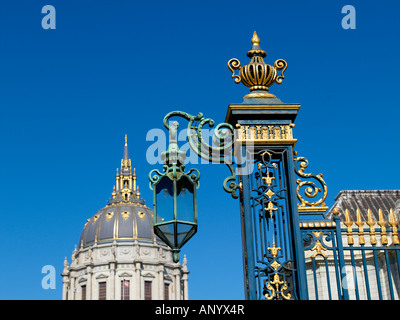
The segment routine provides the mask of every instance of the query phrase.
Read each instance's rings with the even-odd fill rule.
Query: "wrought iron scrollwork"
[[[232,73],[232,78],[233,78],[235,83],[238,84],[241,82],[241,78],[240,75],[235,75],[235,70],[237,70],[241,68],[241,64],[239,60],[235,58],[231,59],[230,59],[227,64],[228,68]]]
[[[153,190],[153,185],[156,185],[160,178],[166,175],[171,174],[178,177],[182,175],[186,175],[191,181],[199,187],[200,183],[199,181],[200,177],[200,173],[198,169],[192,168],[187,172],[184,172],[185,168],[185,166],[184,165],[178,166],[173,166],[163,165],[163,173],[161,173],[158,169],[154,169],[150,171],[149,175],[150,185],[150,189]]]
[[[321,173],[316,175],[312,173],[305,173],[304,170],[308,167],[309,163],[305,157],[294,157],[295,168],[295,172],[300,178],[296,180],[297,185],[296,192],[298,198],[300,202],[299,209],[303,210],[307,210],[314,211],[319,209],[324,210],[328,208],[325,205],[325,200],[327,196],[327,186],[325,182]],[[320,196],[319,200],[311,201],[319,195]],[[303,181],[301,178],[308,179]]]
[[[287,290],[289,289],[288,284],[286,278],[288,271],[284,269],[290,269],[278,262],[278,252],[282,249],[275,246],[275,241],[273,238],[273,246],[266,249],[271,252],[265,256],[269,261],[269,266],[272,272],[270,272],[268,276],[268,280],[264,280],[264,287],[263,294],[267,300],[280,299],[281,297],[286,300],[291,299],[292,295]]]
[[[255,154],[256,164],[256,169],[253,175],[251,187],[252,193],[251,201],[254,214],[254,234],[256,241],[259,245],[256,251],[256,269],[255,267],[256,278],[259,283],[262,295],[258,298],[269,300],[291,299],[295,298],[294,270],[293,255],[287,233],[290,216],[285,171],[286,173],[285,163],[283,160],[285,156],[282,152],[271,149],[264,149]]]
[[[187,133],[187,140],[191,149],[202,159],[206,160],[213,163],[225,163],[228,167],[230,171],[230,175],[223,181],[223,187],[226,192],[231,193],[231,196],[235,199],[239,198],[236,192],[238,188],[231,152],[234,144],[234,136],[235,132],[233,126],[227,123],[221,123],[216,126],[212,138],[212,145],[209,144],[203,137],[202,131],[204,126],[208,125],[209,128],[213,128],[215,124],[214,120],[204,117],[202,113],[198,113],[198,115],[194,116],[182,111],[174,111],[167,114],[164,118],[163,123],[166,129],[170,130],[169,120],[174,117],[180,117],[188,120]]]
[[[334,236],[333,232],[329,229],[323,230],[315,230],[311,230],[303,231],[304,251],[311,250],[309,251],[313,252],[310,256],[311,258],[315,258],[319,255],[325,258],[329,257],[328,256],[328,250],[332,250],[333,246],[332,240]],[[328,245],[330,242],[330,246]]]

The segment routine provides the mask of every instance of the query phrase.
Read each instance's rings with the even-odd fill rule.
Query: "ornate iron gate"
[[[322,176],[304,172],[308,165],[306,158],[290,157],[291,147],[256,148],[250,157],[251,164],[247,163],[246,170],[253,164],[254,171],[249,174],[241,174],[241,196],[244,255],[247,298],[272,300],[285,299],[326,299],[330,300],[369,299],[399,299],[400,289],[400,249],[398,231],[398,222],[392,209],[386,214],[379,210],[379,221],[374,221],[371,209],[366,214],[367,218],[364,222],[358,209],[356,214],[357,219],[352,222],[348,211],[341,213],[335,208],[332,220],[326,218],[325,213],[327,208],[324,203],[327,193],[327,188]],[[311,203],[310,198],[318,198]],[[294,176],[298,177],[294,183]],[[297,255],[301,251],[302,256]]]
[[[247,241],[254,242],[254,265],[247,261],[251,273],[249,281],[255,286],[255,298],[259,299],[263,297],[269,300],[282,298],[287,299],[299,299],[299,294],[297,289],[300,285],[298,276],[296,272],[296,265],[303,262],[298,262],[295,251],[296,243],[300,238],[299,230],[293,224],[297,217],[292,214],[296,211],[297,202],[295,198],[291,198],[289,185],[294,176],[293,165],[290,148],[269,148],[255,151],[251,156],[255,171],[245,179],[243,175],[242,184],[243,203],[249,202],[249,210],[243,218],[253,221],[243,221],[244,224],[252,224],[252,233],[245,234]]]
[[[234,152],[238,159],[238,174],[240,178],[240,195],[245,291],[246,299],[398,299],[400,286],[399,239],[397,229],[398,223],[392,210],[386,222],[380,212],[378,222],[373,221],[371,213],[366,221],[362,221],[360,212],[354,222],[350,220],[349,214],[345,213],[344,223],[340,222],[340,215],[337,211],[332,221],[324,215],[328,209],[325,203],[327,188],[321,174],[313,174],[304,172],[308,166],[307,158],[299,157],[293,150],[297,141],[293,136],[292,130],[300,105],[284,103],[269,91],[269,87],[275,83],[281,85],[287,65],[286,61],[279,59],[272,66],[265,63],[266,52],[261,49],[259,36],[254,31],[251,49],[246,53],[251,62],[243,67],[237,58],[229,60],[228,65],[235,83],[242,83],[252,91],[243,97],[243,103],[229,105],[225,122],[238,128]]]

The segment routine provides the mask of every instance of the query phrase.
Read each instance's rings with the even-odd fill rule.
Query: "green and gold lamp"
[[[196,191],[199,186],[200,172],[196,169],[192,169],[184,173],[185,168],[184,163],[186,156],[186,152],[179,149],[176,138],[178,125],[176,121],[169,127],[170,135],[170,141],[167,151],[161,152],[161,158],[164,163],[162,174],[156,169],[151,171],[149,175],[150,183],[150,188],[153,192],[153,222],[155,234],[173,250],[173,261],[178,263],[180,249],[197,231],[197,206]]]

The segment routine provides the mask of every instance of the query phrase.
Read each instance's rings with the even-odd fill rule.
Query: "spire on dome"
[[[123,159],[121,159],[121,173],[125,175],[127,175],[132,174],[131,165],[131,160],[129,157],[128,147],[127,140],[127,135],[125,135],[125,139],[124,152]]]
[[[112,199],[108,200],[108,204],[116,202],[138,202],[142,203],[143,201],[140,196],[139,188],[136,183],[136,176],[135,167],[132,174],[131,158],[129,158],[127,138],[127,135],[125,135],[125,141],[123,159],[121,159],[121,165],[120,172],[117,167],[116,179],[116,183],[112,193]]]
[[[130,159],[129,158],[128,148],[127,139],[127,134],[125,134],[125,142],[124,151],[124,155],[123,159],[126,160]]]

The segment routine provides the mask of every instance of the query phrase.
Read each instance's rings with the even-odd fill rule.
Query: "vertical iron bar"
[[[399,249],[397,245],[395,251],[396,256],[397,264],[398,280],[400,281],[400,264]],[[397,289],[398,297],[400,296],[400,292],[398,291],[400,287],[400,283],[397,283]]]
[[[262,282],[262,277],[261,277],[259,268],[256,268],[255,272],[257,272],[256,281],[258,289],[258,292],[260,292],[260,298],[261,300],[262,288],[261,289]]]
[[[174,245],[176,246],[178,243],[178,236],[177,217],[177,183],[175,178],[173,181],[173,209],[174,227]]]
[[[353,269],[354,286],[355,288],[356,300],[360,300],[358,286],[357,274],[355,262],[354,255],[354,250],[352,250],[350,251],[351,255],[351,265]]]
[[[382,300],[382,291],[380,278],[379,273],[379,265],[377,255],[377,250],[375,250],[373,251],[374,257],[375,269],[377,282],[379,298],[379,300]]]
[[[389,260],[388,254],[388,250],[385,250],[385,256],[387,271],[388,280],[390,292],[391,300],[394,300],[393,284],[392,281],[391,270]]]
[[[337,251],[339,258],[339,263],[341,278],[341,283],[338,283],[338,287],[341,286],[342,296],[344,300],[349,300],[348,287],[347,283],[345,267],[344,254],[342,239],[341,229],[340,224],[340,219],[338,215],[334,215],[334,221],[336,225],[336,233],[337,247]]]
[[[318,286],[316,272],[315,258],[311,258],[312,260],[313,275],[314,279],[314,287],[316,300],[319,300],[318,290]]]
[[[365,252],[363,249],[362,251],[363,267],[364,271],[365,285],[367,293],[367,296],[368,300],[371,300],[370,290],[369,281],[367,265],[365,256]]]
[[[293,149],[290,145],[286,150],[287,172],[287,182],[288,198],[291,209],[290,217],[291,221],[287,221],[292,233],[292,242],[295,266],[295,276],[297,277],[296,282],[299,287],[297,290],[299,295],[297,299],[304,300],[308,300],[308,296],[306,276],[304,249],[300,228],[300,222],[297,205],[296,185],[294,161],[293,156]]]
[[[330,281],[329,272],[328,259],[325,257],[324,256],[325,264],[326,273],[327,281],[328,292],[329,296],[329,300],[332,300],[331,288]]]
[[[243,212],[242,217],[242,232],[243,248],[244,270],[245,292],[245,299],[250,300],[257,300],[257,290],[255,277],[254,244],[253,227],[252,212],[250,204],[251,203],[250,176],[246,174],[241,175],[242,183],[242,190],[240,198],[241,208]]]
[[[335,230],[332,230],[332,250],[334,261],[335,274],[336,278],[336,283],[338,295],[338,299],[341,300],[343,299],[341,291],[341,286],[340,271],[338,270],[339,262],[338,264],[337,249],[336,250],[337,246],[335,239]]]

